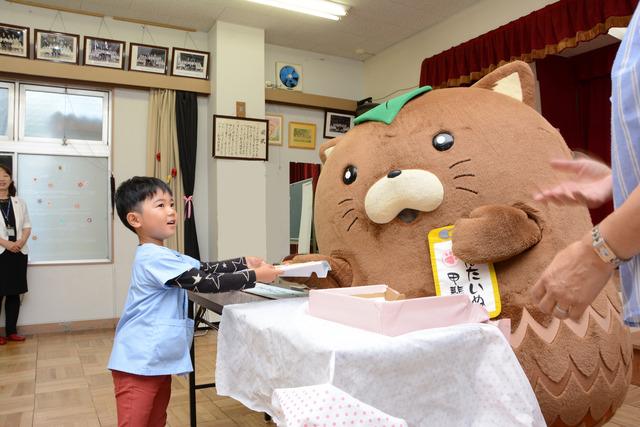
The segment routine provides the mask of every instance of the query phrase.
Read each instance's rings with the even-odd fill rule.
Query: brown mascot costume
[[[512,327],[511,344],[532,385],[549,426],[602,425],[623,402],[630,381],[632,353],[629,334],[621,322],[621,303],[614,283],[609,283],[578,322],[556,319],[539,311],[530,299],[529,290],[558,251],[585,234],[592,226],[587,208],[545,205],[531,201],[535,189],[549,187],[561,179],[548,165],[551,158],[571,158],[571,153],[559,132],[534,110],[534,78],[526,63],[512,62],[493,71],[471,87],[435,90],[425,87],[385,103],[357,118],[358,125],[343,136],[329,141],[321,147],[322,170],[317,187],[315,202],[315,228],[320,254],[295,256],[294,262],[326,259],[333,267],[328,279],[313,278],[306,282],[310,287],[340,287],[384,283],[411,297],[436,295],[427,236],[432,229],[455,225],[452,235],[453,253],[467,263],[493,263],[503,308],[498,318],[510,318]]]

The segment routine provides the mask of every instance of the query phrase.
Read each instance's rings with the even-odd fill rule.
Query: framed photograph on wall
[[[29,28],[0,23],[0,54],[3,55],[14,56],[28,58],[29,56]]]
[[[289,122],[288,146],[291,148],[315,149],[316,135],[316,125],[313,123]]]
[[[129,56],[129,70],[161,74],[166,74],[169,55],[169,49],[165,47],[147,45],[134,43],[130,43]]]
[[[126,42],[122,41],[99,38],[88,36],[84,36],[84,65],[103,67],[122,69],[124,69],[124,54]]]
[[[325,111],[324,138],[334,138],[342,135],[349,131],[353,126],[353,122],[356,116],[352,114],[329,111]]]
[[[209,52],[182,49],[173,47],[173,51],[172,68],[171,75],[204,79],[208,79]]]
[[[34,33],[35,59],[76,64],[79,62],[79,35],[41,30],[35,29]]]
[[[283,115],[267,113],[264,118],[267,119],[269,124],[269,145],[276,145],[280,146],[283,145],[283,125],[284,119]]]

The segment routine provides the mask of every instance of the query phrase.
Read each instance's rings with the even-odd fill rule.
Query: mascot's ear
[[[340,142],[342,137],[337,137],[324,142],[320,147],[320,157],[322,164],[324,164],[337,144]]]
[[[519,61],[514,61],[498,68],[475,83],[472,87],[491,90],[511,97],[528,105],[535,109],[535,83],[533,74],[530,68],[525,62]]]

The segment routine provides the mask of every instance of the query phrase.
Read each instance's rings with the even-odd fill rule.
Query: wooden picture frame
[[[269,145],[283,146],[283,132],[284,116],[279,114],[265,113],[265,119],[268,120],[269,126]]]
[[[208,79],[209,57],[209,52],[192,50],[174,47],[173,52],[171,72],[171,76],[178,76],[202,79]]]
[[[90,36],[84,36],[84,42],[83,63],[87,66],[93,66],[120,69],[124,70],[125,64],[125,52],[126,42],[117,40],[107,39]]]
[[[80,36],[76,34],[58,32],[34,29],[34,59],[49,61],[75,64],[79,64],[79,50]]]
[[[316,143],[316,124],[312,123],[294,122],[289,122],[288,127],[288,145],[290,148],[315,149]]]
[[[268,120],[264,119],[237,117],[233,116],[213,115],[213,138],[212,155],[214,158],[246,160],[268,161],[268,144],[269,133]]]
[[[0,55],[29,58],[30,49],[29,36],[31,28],[0,23]]]
[[[168,66],[169,56],[169,48],[165,47],[134,43],[129,43],[129,60],[128,71],[134,71],[158,74],[166,74]]]
[[[355,114],[327,110],[325,113],[324,129],[323,136],[328,139],[338,137],[348,132],[354,125]]]

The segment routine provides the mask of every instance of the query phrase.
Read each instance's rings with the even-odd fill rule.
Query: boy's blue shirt
[[[165,247],[153,244],[142,244],[137,249],[132,269],[130,286],[124,311],[118,324],[108,368],[139,375],[165,375],[189,373],[193,370],[189,355],[193,334],[194,323],[187,315],[187,292],[183,289],[165,286],[166,282],[193,268],[200,268],[200,261]]]

